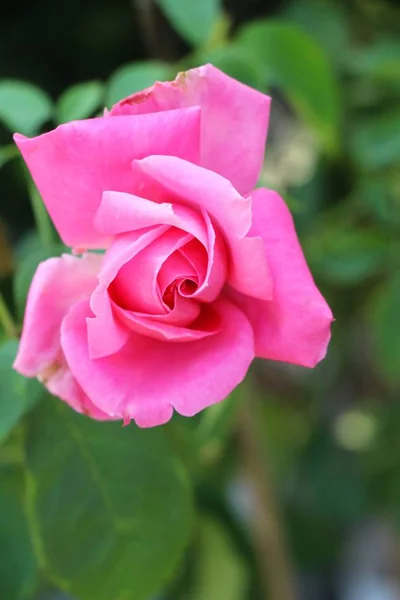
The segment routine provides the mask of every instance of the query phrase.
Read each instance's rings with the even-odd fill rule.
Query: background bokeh
[[[253,600],[267,598],[280,543],[283,538],[296,598],[307,600],[400,600],[400,10],[396,0],[130,0],[72,0],[64,2],[22,0],[3,4],[0,25],[0,292],[0,539],[0,600],[73,598],[80,600]],[[223,403],[190,420],[177,417],[165,427],[149,431],[90,422],[47,396],[37,382],[24,380],[11,370],[30,279],[39,261],[63,251],[12,141],[12,131],[33,135],[65,121],[92,116],[127,94],[209,61],[240,80],[273,96],[269,139],[260,184],[279,190],[290,205],[309,265],[336,317],[328,357],[314,371],[266,362],[255,364],[247,381]],[[270,600],[294,600],[283,589]]]

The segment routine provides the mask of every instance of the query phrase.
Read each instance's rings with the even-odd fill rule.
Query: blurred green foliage
[[[264,442],[263,457],[274,481],[290,556],[299,580],[311,572],[324,581],[320,599],[329,598],[329,574],[337,568],[350,533],[366,520],[380,515],[400,534],[400,62],[399,9],[396,2],[377,1],[293,0],[266,8],[263,4],[216,0],[157,0],[124,5],[75,6],[76,42],[60,29],[60,42],[54,40],[58,63],[77,67],[64,90],[59,68],[47,80],[41,65],[31,77],[12,60],[0,87],[0,177],[2,184],[0,235],[0,285],[3,309],[19,329],[31,277],[39,261],[64,251],[12,144],[11,133],[37,134],[66,121],[94,116],[121,98],[181,71],[208,61],[247,84],[273,95],[273,104],[268,148],[260,183],[276,188],[288,199],[311,270],[336,315],[328,358],[312,372],[276,364],[255,364],[250,380],[221,404],[190,420],[177,417],[161,429],[149,431],[91,422],[48,397],[37,382],[25,380],[10,369],[18,343],[0,330],[0,599],[5,600],[39,599],[48,590],[62,589],[78,600],[143,600],[158,592],[158,600],[242,600],[263,598],[262,575],[248,519],[252,511],[240,438],[241,412],[256,395]],[[39,27],[47,5],[43,2],[31,27]],[[43,44],[51,40],[48,28],[43,30]],[[126,46],[130,35],[136,40],[133,49]],[[5,29],[3,40],[13,39]],[[28,55],[21,64],[32,65]],[[87,55],[96,57],[91,67]],[[85,28],[90,20],[92,35]]]

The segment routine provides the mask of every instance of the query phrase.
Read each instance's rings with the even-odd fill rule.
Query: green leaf
[[[198,554],[196,564],[196,570],[194,574],[194,581],[193,592],[189,596],[189,600],[242,600],[247,597],[249,585],[249,574],[246,563],[236,550],[232,540],[218,521],[209,517],[203,517],[200,521]]]
[[[313,434],[300,457],[298,476],[293,483],[290,496],[291,504],[298,510],[312,515],[340,523],[350,523],[355,519],[367,513],[369,499],[367,494],[365,478],[359,462],[354,454],[347,452],[337,446],[333,439],[332,432],[321,427],[313,430]]]
[[[295,24],[312,37],[329,55],[334,63],[344,64],[348,59],[350,40],[350,34],[349,23],[344,9],[339,3],[327,1],[316,2],[312,0],[294,0],[283,13],[285,19]]]
[[[14,298],[19,316],[23,316],[27,296],[32,279],[39,263],[52,257],[59,256],[68,250],[63,244],[55,244],[46,248],[40,247],[30,253],[18,264],[13,282]]]
[[[26,451],[27,473],[27,502],[30,526],[36,541],[36,550],[46,572],[56,584],[81,600],[144,600],[161,588],[177,566],[190,535],[192,515],[191,495],[181,466],[176,461],[163,430],[159,428],[143,430],[133,425],[123,428],[120,423],[95,422],[73,412],[60,402],[53,400],[40,406],[29,420]]]
[[[56,108],[57,122],[62,123],[74,120],[84,119],[93,115],[103,102],[104,87],[101,81],[90,81],[83,83],[77,84],[68,88],[60,97],[57,103]]]
[[[10,471],[3,469],[0,473],[1,480],[0,495],[0,597],[5,600],[21,600],[25,598],[30,598],[36,581],[36,563],[29,536],[21,500],[20,479],[15,471]]]
[[[302,411],[279,398],[263,393],[260,415],[265,437],[265,451],[269,457],[270,467],[273,474],[273,480],[279,485],[283,485],[289,473],[296,468],[299,455],[309,440],[311,430],[310,425],[310,416],[303,405]]]
[[[223,401],[211,406],[202,414],[200,423],[196,431],[196,439],[199,446],[202,461],[207,465],[214,463],[220,458],[225,448],[234,428],[237,423],[238,413],[241,404],[245,404],[248,394],[250,393],[246,384],[242,383]]]
[[[331,515],[325,516],[316,513],[312,510],[302,510],[299,506],[293,505],[285,510],[284,519],[288,540],[295,564],[306,572],[317,571],[321,572],[325,571],[335,564],[343,546],[343,540],[346,534],[346,527],[333,519]]]
[[[265,80],[278,86],[306,122],[313,126],[329,151],[336,151],[339,143],[338,136],[340,105],[339,98],[338,83],[333,73],[332,66],[324,52],[313,39],[296,26],[275,20],[255,22],[244,27],[238,38],[238,43],[246,49],[263,69]]]
[[[389,250],[386,237],[374,232],[370,232],[362,230],[344,230],[340,223],[338,225],[314,236],[305,241],[306,254],[313,272],[330,284],[349,285],[357,285],[375,275],[386,266],[389,253]]]
[[[400,227],[400,197],[398,192],[399,188],[395,173],[391,178],[384,170],[377,175],[375,173],[371,176],[370,172],[365,173],[359,180],[355,189],[355,193],[358,203],[368,211],[374,219],[380,221],[388,231]]]
[[[384,379],[390,384],[395,386],[400,384],[400,321],[399,317],[400,297],[400,275],[396,274],[379,290],[372,299],[370,313],[368,316],[371,323],[372,330],[373,348],[376,364]]]
[[[36,229],[31,229],[26,231],[17,242],[15,246],[14,252],[16,260],[20,263],[29,255],[38,251],[42,250],[42,244],[40,238]]]
[[[351,146],[354,158],[361,168],[366,170],[386,168],[400,163],[400,111],[395,111],[372,119],[370,118],[358,123],[354,130],[351,140]]]
[[[221,9],[221,0],[157,0],[158,4],[179,34],[188,42],[194,46],[202,45],[210,35],[214,24],[218,19]]]
[[[134,93],[142,90],[152,85],[157,81],[168,80],[171,76],[171,68],[165,63],[154,61],[146,61],[142,62],[137,62],[125,65],[114,72],[108,83],[107,96],[107,106],[110,107],[121,99]]]
[[[35,219],[37,232],[41,242],[41,246],[46,249],[50,249],[57,239],[59,239],[52,222],[49,214],[38,189],[32,179],[31,176],[26,168],[24,168],[27,178],[27,186],[33,212]]]
[[[400,43],[398,39],[385,37],[363,48],[359,48],[352,53],[348,58],[346,65],[349,71],[356,75],[370,78],[374,80],[393,82],[398,84],[399,76],[400,52]]]
[[[264,91],[266,87],[263,75],[263,69],[256,63],[252,59],[251,55],[246,55],[245,50],[232,44],[204,51],[199,54],[197,64],[203,64],[210,63],[232,77],[254,88]]]
[[[0,147],[0,168],[9,161],[11,160],[18,155],[18,150],[16,146],[12,145],[10,145],[6,146]]]
[[[4,80],[0,82],[0,121],[11,131],[17,131],[20,133],[28,135],[35,135],[38,131],[43,123],[51,118],[53,110],[52,103],[47,94],[39,88],[27,82],[15,80]]]
[[[4,440],[23,415],[38,401],[42,388],[38,381],[33,379],[28,379],[20,375],[11,368],[16,355],[18,347],[18,341],[14,339],[10,339],[0,346],[0,443]]]

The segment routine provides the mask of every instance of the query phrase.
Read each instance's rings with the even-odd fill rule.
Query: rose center
[[[182,296],[188,297],[192,295],[198,288],[198,283],[192,279],[186,278],[180,278],[175,280],[170,284],[168,285],[163,294],[162,298],[164,303],[171,309],[173,309],[175,305],[176,294],[178,293]]]

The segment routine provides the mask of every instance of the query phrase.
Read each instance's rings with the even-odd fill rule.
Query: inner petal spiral
[[[163,291],[160,287],[158,277],[160,271],[167,259],[179,251],[180,247],[193,239],[191,235],[176,228],[171,227],[145,248],[120,268],[117,275],[109,287],[109,293],[112,300],[121,308],[151,314],[162,314],[168,310],[163,300]]]

